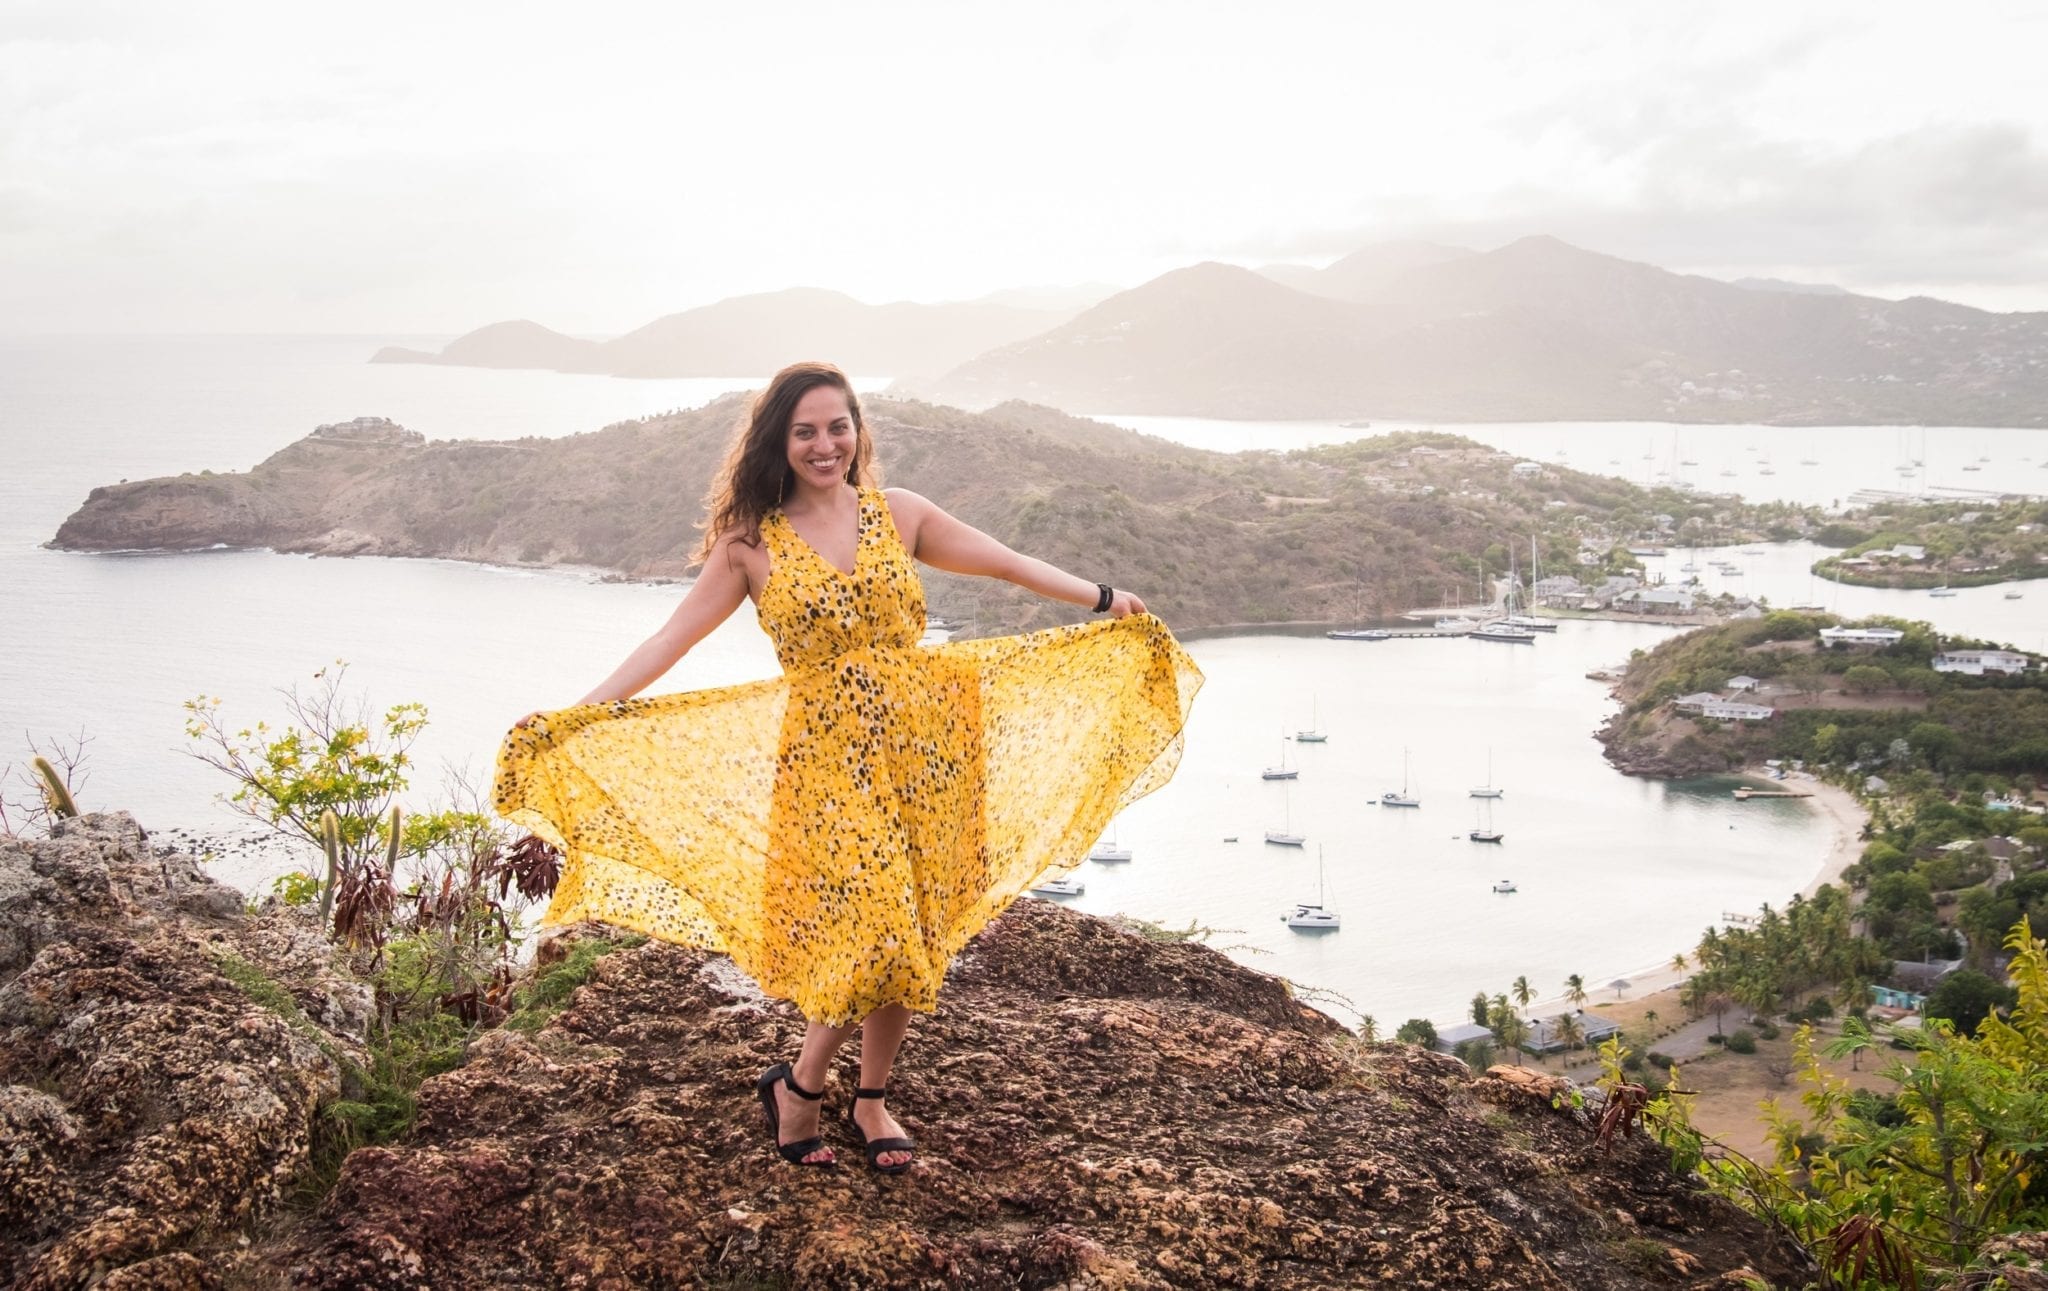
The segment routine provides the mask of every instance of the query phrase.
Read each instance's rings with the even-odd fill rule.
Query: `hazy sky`
[[[510,316],[600,335],[727,295],[799,285],[835,287],[867,300],[967,298],[1004,287],[1141,280],[1198,259],[1322,261],[1376,240],[1418,236],[1486,249],[1535,231],[1684,271],[1823,280],[1882,295],[1925,293],[1996,309],[2048,309],[2048,95],[2040,90],[2048,10],[2037,4],[1752,4],[1032,3],[704,4],[196,3],[0,0],[0,331],[456,332]]]

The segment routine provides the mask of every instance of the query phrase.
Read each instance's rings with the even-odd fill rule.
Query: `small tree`
[[[397,795],[406,788],[410,747],[427,722],[426,707],[417,703],[398,704],[373,717],[366,699],[350,704],[341,691],[348,664],[338,661],[312,674],[319,686],[310,694],[301,694],[297,685],[280,691],[292,721],[276,732],[265,721],[233,731],[221,719],[219,697],[200,696],[185,703],[187,736],[199,746],[187,753],[234,778],[238,787],[223,800],[231,809],[287,837],[322,846],[321,814],[333,810],[339,825],[341,880],[373,864],[384,845],[382,826]]]
[[[1566,999],[1576,1008],[1582,1007],[1588,997],[1584,987],[1584,983],[1582,975],[1574,973],[1565,979]]]
[[[1398,1041],[1426,1048],[1434,1048],[1438,1039],[1437,1033],[1433,1023],[1426,1019],[1412,1018],[1402,1024],[1397,1030],[1394,1038]]]

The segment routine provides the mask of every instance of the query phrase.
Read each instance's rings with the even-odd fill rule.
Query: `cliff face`
[[[310,1119],[336,1087],[321,1045],[350,1045],[365,1003],[288,914],[245,915],[236,896],[192,873],[189,858],[152,855],[139,828],[119,815],[82,818],[45,843],[0,839],[0,947],[16,977],[0,991],[0,1110],[10,1149],[0,1170],[0,1265],[23,1287],[983,1287],[1555,1288],[1732,1287],[1738,1268],[1795,1286],[1807,1271],[1760,1226],[1668,1172],[1663,1154],[1638,1138],[1601,1152],[1582,1115],[1552,1110],[1548,1093],[1401,1045],[1361,1045],[1270,979],[1197,945],[1156,943],[1101,921],[1027,899],[986,930],[956,964],[936,1014],[917,1020],[892,1087],[892,1106],[919,1140],[919,1163],[900,1179],[869,1175],[840,1128],[855,1072],[844,1064],[829,1085],[826,1132],[846,1165],[823,1174],[776,1161],[749,1085],[762,1068],[795,1052],[802,1019],[760,996],[721,959],[658,943],[612,953],[544,1031],[485,1033],[465,1065],[422,1086],[418,1129],[404,1145],[356,1150],[317,1213],[279,1228],[263,1218],[303,1157]],[[218,970],[232,952],[285,985],[305,1018],[290,1024]]]

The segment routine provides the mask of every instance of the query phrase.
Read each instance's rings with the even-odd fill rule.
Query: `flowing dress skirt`
[[[840,1025],[890,1002],[929,1012],[951,959],[977,931],[1047,873],[1073,869],[1120,808],[1165,783],[1175,767],[1200,672],[1156,616],[1137,615],[1009,637],[910,647],[868,646],[768,681],[561,709],[509,734],[499,752],[493,796],[497,812],[565,851],[565,868],[543,922],[595,920],[726,953],[771,995],[789,999],[810,1019]]]

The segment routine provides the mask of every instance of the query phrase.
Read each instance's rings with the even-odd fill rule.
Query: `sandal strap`
[[[878,1099],[885,1098],[887,1093],[886,1087],[880,1088],[867,1088],[863,1087],[855,1089],[855,1098]]]
[[[797,1083],[792,1065],[785,1064],[782,1079],[784,1084],[798,1097],[807,1101],[817,1101],[823,1098],[825,1092],[822,1088],[815,1092],[806,1090]]]

